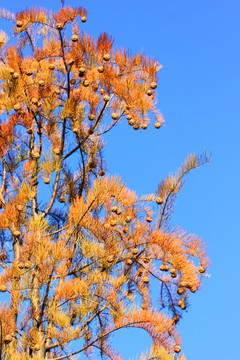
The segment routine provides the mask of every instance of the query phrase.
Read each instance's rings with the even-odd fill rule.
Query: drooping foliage
[[[157,71],[162,67],[155,61],[141,54],[132,57],[126,50],[114,50],[112,38],[104,31],[96,41],[82,30],[88,14],[84,8],[63,7],[55,14],[41,8],[30,8],[14,15],[5,10],[1,10],[1,17],[13,23],[14,35],[10,41],[4,32],[0,31],[0,156],[1,162],[0,209],[0,290],[1,294],[0,315],[0,359],[64,359],[84,352],[90,359],[95,359],[97,349],[102,357],[116,360],[121,358],[111,346],[111,335],[121,328],[138,327],[147,331],[152,338],[151,356],[168,360],[181,351],[179,335],[176,326],[188,304],[188,295],[200,288],[202,275],[208,266],[208,259],[201,239],[178,228],[171,229],[169,220],[174,208],[174,202],[183,184],[183,177],[191,170],[200,166],[209,160],[207,156],[190,155],[177,173],[161,181],[155,194],[140,197],[126,187],[121,179],[106,174],[106,165],[103,159],[104,135],[124,118],[137,130],[146,130],[151,117],[155,118],[155,128],[160,128],[163,121],[161,114],[156,108]],[[151,291],[158,285],[158,307],[154,298],[156,291]],[[153,212],[155,202],[158,206],[157,214]]]

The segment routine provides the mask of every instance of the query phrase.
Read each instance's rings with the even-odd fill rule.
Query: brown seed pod
[[[157,122],[156,122],[154,126],[155,126],[156,129],[159,129],[161,127],[161,123]]]
[[[89,85],[89,81],[88,80],[84,80],[82,84],[83,84],[84,87],[88,87]]]
[[[96,120],[95,119],[95,115],[93,114],[89,114],[88,117],[90,121]]]
[[[133,248],[132,250],[131,248],[131,252],[133,255],[137,255],[138,253],[138,249],[137,248]]]
[[[27,76],[31,76],[33,73],[31,69],[27,69],[29,70],[26,70],[26,74]]]
[[[116,213],[117,215],[121,215],[122,211],[121,208],[118,207]]]
[[[31,155],[33,159],[39,159],[40,157],[40,152],[38,150],[34,149],[33,149],[31,153]]]
[[[106,103],[107,102],[110,100],[110,96],[106,94],[107,95],[104,95],[103,99]]]
[[[1,253],[0,256],[0,261],[5,261],[7,257],[5,253]]]
[[[148,284],[149,282],[149,277],[148,276],[144,276],[142,279],[142,280],[144,284]]]
[[[35,105],[39,104],[38,103],[38,99],[34,97],[32,99],[32,103]]]
[[[103,95],[105,94],[105,91],[102,87],[100,90],[100,94]]]
[[[20,261],[17,263],[18,268],[20,269],[24,269],[25,267],[25,263]]]
[[[200,266],[198,270],[200,272],[198,273],[202,273],[201,274],[206,272],[206,270],[204,266]]]
[[[94,129],[93,128],[89,128],[88,130],[88,134],[91,135],[94,133]]]
[[[60,95],[61,92],[60,89],[56,88],[58,89],[55,89],[55,93],[58,95]]]
[[[33,134],[33,128],[28,128],[27,130],[27,134],[29,134],[29,135]]]
[[[152,218],[149,216],[147,216],[145,220],[150,223],[151,221],[152,223]]]
[[[48,68],[49,66],[49,70],[51,70],[51,71],[55,69],[55,65],[52,63],[50,64],[49,64]]]
[[[62,194],[59,198],[59,202],[62,203],[66,202],[65,201],[65,198]]]
[[[110,224],[113,228],[114,227],[117,225],[117,221],[114,219],[113,218],[110,222]]]
[[[45,177],[44,180],[45,185],[46,184],[50,184],[50,178],[49,177]]]
[[[178,295],[182,295],[184,291],[184,289],[180,287],[180,288],[177,289],[177,293]]]
[[[153,81],[152,83],[151,81],[150,88],[152,89],[156,89],[157,87],[157,83]]]
[[[44,80],[39,80],[38,84],[39,84],[40,87],[43,87],[45,83]]]
[[[87,20],[86,16],[82,16],[81,19],[81,20],[84,24]]]
[[[62,150],[58,147],[54,147],[52,151],[55,155],[59,155],[61,151]]]
[[[111,114],[112,119],[114,120],[118,119],[118,114],[115,112]]]
[[[132,118],[133,117],[129,114],[125,116],[127,117],[126,118],[127,120],[131,120]]]
[[[141,268],[140,267],[136,273],[137,276],[140,277],[141,277],[143,273],[143,269]]]
[[[16,103],[13,107],[15,111],[19,111],[21,108],[21,104],[20,103]]]
[[[11,341],[12,343],[13,337],[9,334],[8,334],[4,337],[3,341],[5,344],[9,344]]]
[[[127,265],[130,266],[131,266],[133,262],[132,261],[131,259],[127,259],[126,262]]]
[[[141,127],[143,130],[147,129],[148,125],[147,123],[143,123],[141,126]]]
[[[197,291],[197,287],[195,286],[191,286],[190,289],[191,292],[194,293]]]
[[[75,33],[74,35],[72,35],[71,39],[73,42],[77,42],[78,41],[78,37]]]
[[[70,58],[67,63],[70,67],[71,66],[74,64],[74,59]]]
[[[173,320],[176,325],[177,321],[178,323],[180,319],[179,316],[175,315],[177,316],[174,316]]]
[[[140,124],[134,124],[133,127],[134,130],[138,130],[140,126],[138,125]]]
[[[21,28],[23,26],[23,22],[19,20],[16,22],[16,26],[19,28]]]
[[[147,94],[148,96],[152,96],[153,94],[153,92],[150,88],[148,91],[147,89]]]
[[[126,223],[130,223],[131,221],[131,217],[130,216],[126,216],[125,221]]]
[[[143,262],[147,264],[148,263],[150,262],[150,258],[146,256],[143,258]]]
[[[103,59],[106,61],[109,61],[110,59],[110,55],[111,54],[107,53],[103,55]]]
[[[7,286],[3,284],[0,284],[0,292],[6,292],[7,290]]]
[[[19,237],[20,235],[21,234],[19,230],[15,230],[11,233],[16,237]]]
[[[105,175],[105,171],[104,170],[100,170],[99,173],[100,176],[104,176]]]
[[[59,31],[62,30],[63,30],[63,24],[62,23],[58,23],[57,22],[56,27]]]
[[[84,67],[80,67],[78,70],[79,73],[79,77],[83,77],[85,73],[85,68]]]
[[[142,307],[141,305],[142,310],[147,310],[148,306],[149,305],[145,302],[143,302]]]
[[[117,206],[113,206],[111,209],[112,212],[116,213],[117,211]]]
[[[163,200],[161,197],[157,197],[156,199],[156,203],[159,205],[163,204],[164,201]]]
[[[134,119],[130,119],[128,122],[129,125],[132,126],[135,124],[135,120]]]
[[[73,127],[72,131],[74,132],[72,133],[78,134],[79,132],[79,128],[77,127]]]
[[[106,260],[107,260],[108,263],[112,263],[114,260],[114,256],[113,255],[109,255]]]
[[[103,73],[104,71],[104,67],[103,66],[99,66],[97,69],[99,73]]]
[[[128,228],[127,227],[123,227],[122,231],[124,234],[128,234]]]
[[[174,348],[174,352],[176,353],[180,353],[181,351],[181,347],[178,345],[177,344]]]

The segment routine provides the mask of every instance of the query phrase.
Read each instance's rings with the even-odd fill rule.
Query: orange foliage
[[[78,350],[72,355],[84,352],[93,357],[96,347],[103,354],[116,360],[121,358],[111,346],[110,335],[123,327],[140,327],[149,333],[153,341],[152,353],[163,350],[165,355],[180,351],[180,340],[176,325],[188,303],[189,294],[198,290],[208,265],[208,258],[201,239],[180,229],[170,229],[169,220],[174,208],[174,202],[183,184],[182,178],[190,171],[209,161],[207,156],[190,155],[179,171],[160,182],[156,194],[139,197],[117,177],[106,176],[106,165],[103,157],[104,141],[103,136],[125,117],[135,130],[147,129],[152,115],[155,119],[155,128],[161,127],[163,118],[156,106],[157,73],[161,67],[156,61],[140,54],[132,56],[126,50],[114,50],[112,38],[104,32],[95,40],[87,34],[83,34],[78,18],[85,23],[87,12],[82,7],[72,8],[67,6],[52,14],[41,8],[30,8],[13,15],[3,11],[2,16],[15,21],[16,45],[2,45],[0,49],[0,108],[2,118],[0,122],[0,224],[2,247],[0,251],[0,290],[9,300],[9,305],[0,305],[1,356],[5,358],[28,359],[35,358],[60,360],[71,356],[65,352],[71,341],[78,340]],[[152,288],[159,284],[159,308],[154,310]],[[36,27],[43,40],[35,40]],[[159,209],[153,209],[156,200]]]

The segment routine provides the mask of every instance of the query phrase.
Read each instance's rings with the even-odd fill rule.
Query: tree
[[[1,269],[0,284],[2,302],[0,306],[0,359],[64,359],[83,352],[90,358],[94,358],[96,348],[105,358],[120,359],[110,344],[111,335],[119,329],[129,327],[141,327],[154,339],[150,357],[160,356],[164,359],[173,359],[173,353],[181,352],[180,341],[176,326],[188,304],[188,295],[200,287],[202,275],[208,266],[208,259],[201,239],[178,228],[171,228],[169,221],[174,208],[174,202],[183,184],[183,178],[190,171],[210,160],[206,154],[189,156],[178,171],[160,182],[155,194],[139,197],[125,186],[121,179],[105,175],[106,165],[103,159],[104,137],[124,116],[135,130],[147,129],[151,112],[156,119],[155,127],[160,129],[163,119],[156,107],[155,95],[157,83],[158,62],[141,54],[132,56],[126,50],[113,50],[113,39],[104,32],[95,40],[81,31],[78,18],[84,23],[88,17],[85,8],[62,7],[57,13],[49,13],[43,8],[31,8],[14,15],[5,10],[1,10],[1,17],[13,22],[15,38],[9,44],[6,33],[0,32],[0,108],[1,112],[0,135],[1,178],[0,193],[0,235],[1,239],[0,262]],[[152,282],[159,284],[160,309],[154,308],[151,290]],[[158,213],[154,214],[153,205],[158,203]],[[69,351],[69,344],[76,350]]]

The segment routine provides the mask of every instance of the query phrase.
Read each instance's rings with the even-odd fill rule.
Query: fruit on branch
[[[71,38],[72,42],[77,42],[78,41],[78,37],[75,33],[74,36],[73,34]]]
[[[157,83],[153,81],[152,83],[151,81],[150,88],[152,89],[156,89],[157,87]]]
[[[110,55],[111,54],[107,53],[103,55],[103,59],[106,61],[109,61],[110,59]]]
[[[206,270],[204,266],[200,266],[198,270],[200,272],[198,273],[202,273],[201,274],[206,272]]]
[[[156,199],[156,203],[159,205],[163,204],[164,201],[163,200],[161,197],[157,197]]]

